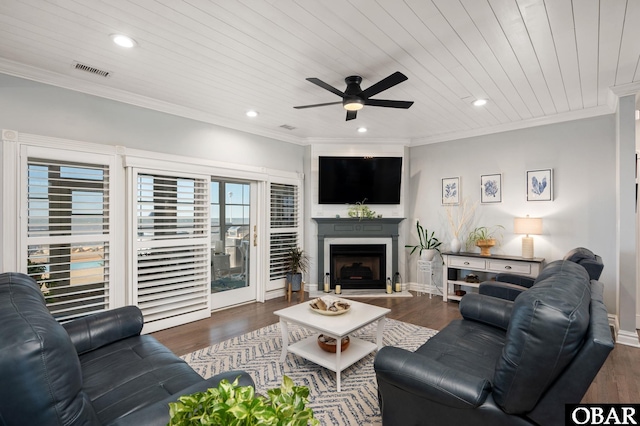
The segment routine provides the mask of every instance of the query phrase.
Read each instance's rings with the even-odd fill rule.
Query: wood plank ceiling
[[[0,5],[0,72],[300,144],[328,140],[395,141],[413,145],[614,112],[610,87],[634,88],[640,79],[640,0],[289,0],[104,0],[1,0]],[[374,98],[415,101],[409,110],[366,106],[355,120],[347,121],[341,104],[301,110],[292,106],[339,101],[336,95],[304,80],[314,76],[343,91],[345,76],[361,75],[363,89],[396,71],[404,73],[409,79]],[[109,35],[122,32],[134,38],[138,45],[128,51],[113,44]],[[75,62],[110,72],[106,78],[75,69]],[[484,108],[473,107],[470,102],[478,97],[490,100]],[[260,112],[253,120],[244,115],[250,108]],[[360,125],[370,129],[363,137],[355,132]]]

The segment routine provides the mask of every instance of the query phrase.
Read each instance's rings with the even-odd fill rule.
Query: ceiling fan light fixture
[[[364,105],[364,101],[361,99],[356,98],[348,99],[345,98],[343,105],[344,109],[348,111],[357,111],[362,109]]]
[[[473,101],[472,104],[477,107],[486,105],[488,101],[485,99],[480,98]]]

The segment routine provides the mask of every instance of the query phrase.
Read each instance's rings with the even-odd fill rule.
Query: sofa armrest
[[[470,293],[461,298],[459,308],[460,312],[464,319],[476,321],[497,327],[506,330],[508,327],[513,307],[513,301],[480,294]]]
[[[480,284],[479,289],[479,294],[511,301],[514,301],[517,296],[528,289],[528,288],[518,285],[509,283],[493,281],[487,281]]]
[[[384,381],[404,391],[440,404],[456,408],[476,408],[484,402],[491,388],[490,381],[472,375],[466,372],[448,367],[437,361],[413,352],[400,348],[388,346],[379,350],[375,358],[374,367],[378,383]]]
[[[96,349],[122,339],[140,334],[144,323],[141,311],[135,306],[127,306],[91,315],[74,320],[64,324],[63,325],[76,348],[77,354],[82,354]]]
[[[495,279],[499,282],[508,283],[528,288],[532,287],[535,282],[534,278],[524,276],[515,274],[501,273],[496,275]]]

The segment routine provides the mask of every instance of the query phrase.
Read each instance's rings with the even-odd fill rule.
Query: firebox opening
[[[330,246],[330,266],[331,288],[334,289],[337,282],[340,283],[343,289],[385,289],[386,263],[386,244],[380,244],[334,245]]]

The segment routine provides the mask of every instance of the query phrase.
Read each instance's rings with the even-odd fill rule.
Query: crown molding
[[[462,139],[515,130],[519,130],[534,127],[565,122],[611,114],[615,112],[608,104],[596,107],[536,118],[489,127],[460,132],[455,132],[423,138],[417,138],[413,139],[410,146],[417,146]]]
[[[640,93],[640,82],[611,87],[608,94],[606,105],[585,109],[529,119],[490,127],[411,139],[401,138],[367,138],[366,136],[354,138],[305,138],[259,127],[243,121],[226,119],[194,109],[155,99],[106,86],[94,81],[81,79],[22,64],[6,59],[0,58],[0,72],[13,76],[99,97],[202,122],[246,133],[303,146],[314,144],[333,144],[337,143],[360,144],[398,144],[404,146],[417,146],[510,131],[615,113],[617,109],[617,97]]]
[[[640,82],[634,82],[632,83],[610,87],[610,90],[615,96],[620,97],[630,95],[637,95],[640,91]]]
[[[33,67],[2,58],[0,58],[0,72],[9,75],[34,81],[41,83],[132,105],[185,118],[191,119],[251,134],[300,145],[305,145],[303,138],[261,128],[239,120],[230,120],[215,116],[196,109],[182,106],[140,95],[103,85],[96,81],[85,80]]]
[[[305,140],[306,144],[311,145],[341,144],[362,145],[394,145],[409,146],[411,141],[410,139],[402,138],[306,138]]]

